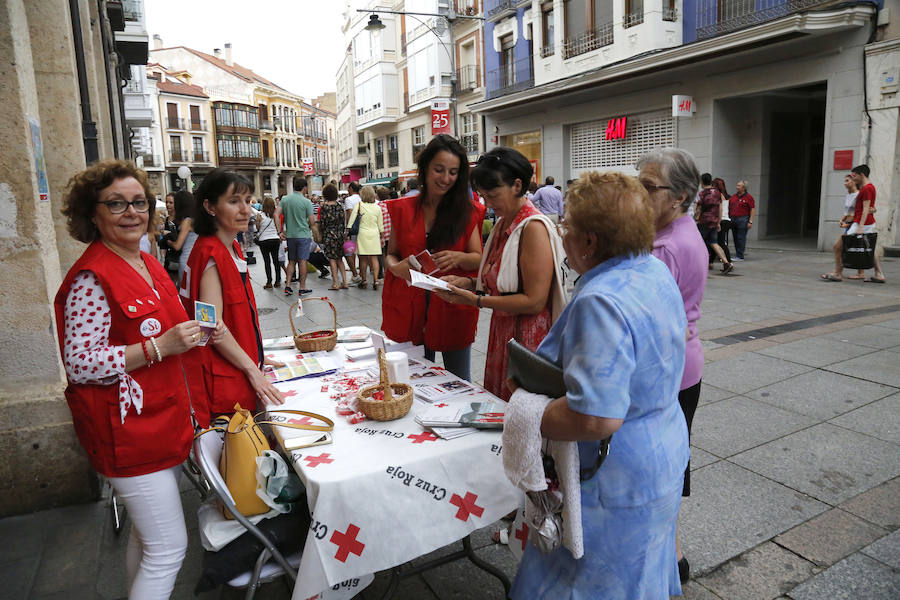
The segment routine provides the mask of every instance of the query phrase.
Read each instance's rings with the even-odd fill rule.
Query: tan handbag
[[[271,412],[303,415],[327,424],[325,425],[311,425],[266,421],[256,421],[249,411],[236,404],[235,411],[224,430],[224,445],[220,461],[220,470],[237,509],[245,516],[253,516],[268,512],[269,508],[256,493],[257,482],[256,478],[257,458],[271,448],[259,424],[265,423],[274,424],[283,427],[315,431],[331,431],[334,425],[333,421],[319,414],[296,410],[284,410]],[[235,518],[223,508],[223,515],[229,519]],[[257,417],[263,414],[258,412]]]

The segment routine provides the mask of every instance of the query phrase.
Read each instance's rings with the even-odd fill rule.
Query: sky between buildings
[[[233,60],[290,91],[308,100],[335,89],[337,72],[345,50],[341,27],[345,0],[145,0],[146,24],[153,49],[152,36],[158,33],[162,38],[164,47],[186,46],[211,54],[214,48],[224,49],[224,44],[230,42],[232,46]]]

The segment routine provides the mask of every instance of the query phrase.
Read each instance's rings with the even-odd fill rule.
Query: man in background
[[[287,264],[284,294],[289,297],[293,292],[291,284],[295,266],[299,265],[299,295],[311,293],[312,289],[306,289],[307,268],[306,263],[309,256],[312,239],[312,229],[315,225],[315,214],[312,202],[304,196],[307,189],[307,180],[302,177],[295,177],[293,183],[295,192],[284,196],[275,211],[274,221],[282,239],[287,241]],[[280,222],[283,214],[283,228]]]
[[[564,215],[564,205],[562,192],[554,186],[555,180],[551,175],[545,178],[545,185],[539,188],[533,195],[532,202],[540,211],[551,219],[556,225]]]
[[[736,184],[736,193],[729,200],[729,216],[732,222],[732,228],[734,232],[735,256],[732,261],[743,261],[746,245],[747,234],[752,227],[755,214],[755,199],[748,193],[747,182],[742,180]]]

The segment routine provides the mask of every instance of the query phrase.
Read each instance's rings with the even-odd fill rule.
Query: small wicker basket
[[[378,349],[378,358],[380,373],[380,383],[362,388],[358,393],[357,399],[360,410],[370,419],[378,421],[389,421],[403,417],[409,412],[413,399],[413,388],[409,384],[401,383],[391,383],[389,380],[384,349]],[[377,400],[372,396],[379,391],[383,391],[383,400]]]
[[[319,298],[308,298],[298,299],[291,307],[289,314],[290,323],[293,333],[295,347],[301,352],[330,351],[334,349],[337,342],[337,313],[334,304],[326,297]],[[334,324],[332,329],[319,330],[310,332],[298,333],[297,329],[294,324],[293,315],[296,308],[300,306],[302,302],[312,301],[310,300],[317,300],[327,302],[333,313]]]

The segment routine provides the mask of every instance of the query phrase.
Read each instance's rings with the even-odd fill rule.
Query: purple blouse
[[[697,330],[697,322],[701,315],[700,307],[705,289],[708,267],[708,252],[695,223],[690,215],[684,215],[656,232],[652,254],[667,265],[678,286],[684,303],[688,324],[688,337],[686,348],[685,365],[680,390],[696,385],[701,380],[704,360],[702,348]]]

